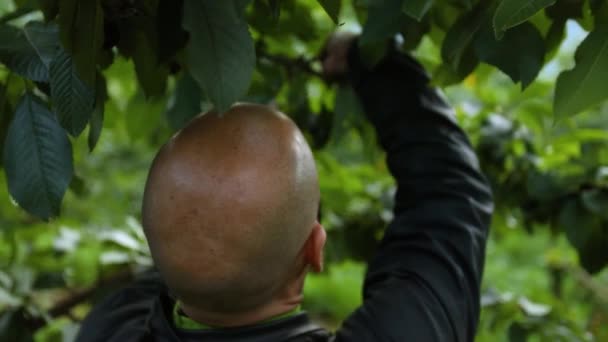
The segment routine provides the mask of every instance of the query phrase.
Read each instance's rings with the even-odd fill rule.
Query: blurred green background
[[[568,22],[566,38],[533,84],[523,91],[501,72],[483,64],[460,84],[444,88],[462,126],[470,135],[497,195],[497,209],[488,243],[478,341],[608,341],[608,270],[590,274],[581,264],[572,242],[576,240],[576,227],[600,216],[608,206],[582,214],[567,207],[561,196],[593,179],[594,184],[607,184],[608,104],[597,107],[569,120],[553,120],[551,102],[558,72],[572,66],[574,49],[587,34],[577,22]],[[130,61],[118,57],[105,72],[109,93],[102,136],[94,152],[89,152],[85,136],[73,140],[75,175],[62,205],[61,217],[45,223],[30,216],[9,200],[4,173],[0,173],[0,313],[0,332],[13,337],[32,322],[22,325],[25,316],[34,317],[35,341],[70,341],[93,302],[128,281],[129,275],[152,265],[139,222],[142,191],[148,168],[157,149],[188,119],[171,115],[176,99],[171,95],[147,101],[141,93]],[[374,136],[349,88],[334,89],[315,77],[302,77],[296,72],[272,79],[258,70],[278,66],[272,61],[267,65],[260,63],[247,101],[268,102],[264,95],[269,86],[277,91],[272,100],[303,127],[314,148],[321,181],[322,221],[329,233],[326,272],[307,278],[304,307],[322,324],[333,329],[361,303],[361,287],[367,261],[390,218],[394,185],[385,167],[383,153],[377,148]],[[314,56],[324,40],[305,44],[294,38],[266,40],[270,50],[290,56]],[[306,18],[283,16],[281,20],[309,21],[317,37],[324,37],[335,28],[322,10],[311,1],[296,2],[311,14]],[[412,52],[431,72],[437,69],[441,61],[439,44],[427,35]],[[360,30],[352,8],[344,7],[344,29]],[[0,4],[0,16],[15,8],[9,0]],[[10,73],[0,64],[0,80],[5,81]],[[331,123],[306,126],[309,120]],[[169,93],[175,87],[176,79],[169,79]]]

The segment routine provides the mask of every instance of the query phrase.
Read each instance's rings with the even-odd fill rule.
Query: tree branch
[[[297,70],[323,79],[322,73],[316,70],[312,66],[313,60],[306,59],[302,57],[296,58],[291,58],[287,56],[275,54],[270,54],[262,48],[257,48],[257,54],[258,58],[267,60],[278,65],[285,67],[290,72]]]
[[[102,278],[93,285],[82,289],[76,290],[71,294],[55,303],[51,308],[45,311],[49,317],[54,318],[69,314],[74,307],[88,300],[96,293],[103,288],[117,286],[130,282],[134,277],[133,272],[129,269],[124,269],[105,278]],[[31,318],[28,325],[34,330],[39,329],[47,323],[43,317]]]

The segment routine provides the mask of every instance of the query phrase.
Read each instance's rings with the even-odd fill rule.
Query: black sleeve
[[[93,307],[82,323],[75,339],[76,342],[98,342],[121,341],[135,341],[142,340],[135,337],[145,335],[147,322],[154,300],[167,290],[158,273],[153,269],[138,276],[135,281],[105,297]]]
[[[380,143],[386,151],[388,168],[397,181],[394,216],[377,251],[369,265],[364,284],[364,303],[343,324],[337,335],[337,341],[473,341],[479,317],[480,303],[480,284],[483,270],[485,249],[493,206],[491,192],[487,182],[480,172],[477,159],[465,134],[457,125],[452,111],[439,92],[428,85],[429,79],[421,65],[412,58],[393,50],[372,70],[363,66],[355,44],[349,53],[350,81],[375,129]]]

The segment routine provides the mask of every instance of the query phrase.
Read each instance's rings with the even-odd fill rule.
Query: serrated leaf
[[[188,73],[184,73],[178,81],[174,92],[170,98],[169,98],[167,110],[165,113],[170,126],[177,131],[186,125],[190,120],[201,112],[202,91],[194,79]]]
[[[14,119],[9,129],[4,150],[4,160],[9,192],[19,205],[33,215],[45,220],[58,215],[62,198],[72,178],[73,170],[71,144],[65,132],[50,111],[31,94],[25,94],[18,106]]]
[[[402,22],[405,16],[402,11],[403,0],[386,0],[383,2],[375,6],[369,8],[367,20],[364,26],[359,42],[360,46],[364,46],[376,43],[385,43],[387,39],[393,36],[400,30]]]
[[[30,22],[22,29],[7,25],[0,26],[0,61],[13,71],[21,76],[34,81],[43,82],[48,82],[48,70],[50,62],[60,46],[58,36],[58,30],[56,25],[52,24],[45,24],[41,22]]]
[[[189,70],[191,74],[208,96],[219,112],[223,112],[229,108],[231,104],[243,96],[249,87],[255,65],[255,51],[252,38],[249,33],[246,21],[240,16],[233,1],[197,0],[185,0],[183,26],[190,34],[190,41],[186,49]]]
[[[405,0],[403,3],[402,10],[409,16],[417,20],[417,21],[421,21],[422,19],[431,8],[434,0]]]
[[[554,111],[557,118],[562,118],[574,115],[583,110],[593,105],[597,104],[608,97],[608,93],[605,88],[605,83],[608,78],[608,23],[602,22],[597,25],[596,29],[589,34],[577,49],[575,56],[576,66],[571,70],[562,72],[557,80],[554,101]]]
[[[55,59],[51,62],[50,69],[51,98],[53,102],[53,106],[61,124],[71,135],[77,137],[84,129],[89,121],[94,108],[95,100],[95,94],[94,89],[85,84],[76,71],[76,67],[71,56],[62,50],[56,55]]]
[[[319,4],[323,7],[325,11],[335,24],[339,24],[339,17],[341,6],[341,0],[318,0]]]
[[[63,0],[59,2],[59,24],[61,40],[65,49],[71,54],[80,76],[85,82],[91,86],[95,85],[96,66],[96,62],[99,52],[102,47],[104,38],[103,22],[104,14],[99,0],[89,0],[85,1],[69,0]]]
[[[523,23],[539,11],[553,4],[557,0],[502,0],[496,9],[493,19],[493,23],[495,34],[497,39],[501,39],[505,31],[510,28]]]
[[[100,137],[103,126],[105,107],[105,103],[108,98],[106,81],[102,74],[98,74],[97,79],[97,83],[95,89],[95,106],[93,111],[89,122],[89,126],[88,143],[89,151],[92,152],[96,145]]]
[[[537,28],[529,23],[524,23],[506,32],[502,40],[496,40],[494,34],[489,26],[487,30],[481,30],[475,39],[474,46],[476,54],[480,61],[496,66],[498,68],[506,74],[516,83],[521,81],[523,90],[536,78],[543,65],[545,53],[544,40]]]

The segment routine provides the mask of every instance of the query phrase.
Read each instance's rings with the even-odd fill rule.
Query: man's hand
[[[341,81],[345,79],[348,71],[348,52],[351,46],[355,41],[358,35],[351,32],[334,32],[329,38],[320,56],[324,76],[327,81]]]

